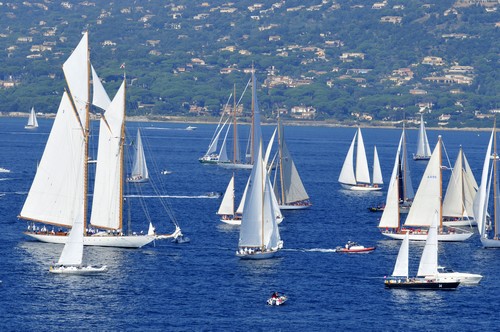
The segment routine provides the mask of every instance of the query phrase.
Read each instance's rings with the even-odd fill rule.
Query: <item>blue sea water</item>
[[[385,239],[376,228],[380,214],[369,212],[367,207],[384,202],[385,193],[353,193],[341,189],[337,180],[346,153],[355,132],[354,128],[286,127],[286,140],[313,205],[310,210],[284,212],[285,218],[279,229],[285,246],[276,258],[263,261],[242,261],[234,256],[238,240],[238,228],[221,224],[215,214],[221,199],[207,198],[204,193],[225,190],[232,172],[212,165],[202,165],[196,160],[205,152],[216,125],[197,124],[197,130],[184,130],[188,124],[160,123],[128,123],[128,132],[135,136],[137,126],[141,128],[151,172],[156,177],[161,169],[170,169],[173,174],[160,176],[162,194],[169,195],[168,202],[183,231],[192,241],[183,245],[161,240],[137,250],[85,247],[86,261],[109,266],[109,273],[93,277],[51,275],[47,267],[60,256],[62,246],[35,242],[23,235],[27,223],[17,219],[30,186],[52,124],[51,120],[41,119],[38,131],[24,131],[25,119],[0,118],[0,167],[11,171],[0,175],[0,279],[0,331],[62,330],[199,331],[235,330],[248,331],[328,331],[341,330],[394,331],[422,331],[439,330],[454,331],[496,329],[495,309],[500,300],[500,251],[482,249],[477,234],[465,243],[445,243],[440,245],[440,263],[456,270],[484,274],[484,279],[478,287],[459,287],[456,291],[440,292],[384,290],[383,278],[392,272],[400,242]],[[431,131],[427,133],[433,147],[441,133],[450,160],[453,164],[462,144],[478,183],[489,133],[470,131]],[[373,160],[373,144],[377,145],[384,178],[388,182],[400,134],[397,129],[362,129],[369,160]],[[378,247],[373,253],[362,255],[335,254],[332,249],[348,240]],[[151,217],[161,232],[173,231],[172,221],[153,198],[145,198],[146,203],[152,205]],[[133,231],[147,231],[147,220],[140,211],[138,199],[129,197]],[[290,300],[282,307],[268,307],[265,300],[275,290],[286,293]],[[413,183],[416,190],[426,163],[411,161]],[[250,171],[237,171],[236,176],[236,196],[240,197]],[[423,243],[413,245],[411,272],[416,272]],[[408,149],[415,152],[417,131],[410,129]],[[273,126],[263,126],[263,135],[266,142],[271,137]],[[151,193],[150,184],[144,184],[139,193]]]

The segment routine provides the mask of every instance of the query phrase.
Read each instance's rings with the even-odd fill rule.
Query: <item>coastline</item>
[[[340,123],[335,120],[326,120],[322,121],[310,120],[294,120],[288,119],[283,121],[284,125],[289,126],[329,127],[332,128],[355,128],[359,126],[362,128],[401,129],[400,121],[392,123],[376,121],[369,123],[365,123],[357,124],[353,121]],[[126,116],[126,121],[133,122],[158,122],[173,123],[198,124],[218,124],[219,119],[214,117],[199,117],[177,116],[144,116]],[[455,127],[426,127],[427,130],[458,131],[491,131],[491,128],[485,128],[465,127],[461,128]],[[0,117],[23,118],[28,118],[29,113],[17,112],[0,112]],[[51,119],[55,117],[55,113],[37,113],[37,118]],[[276,125],[275,119],[262,119],[262,125]],[[250,125],[250,118],[242,118],[239,123],[240,125]],[[411,124],[413,125],[405,127],[409,130],[418,129],[418,124]],[[91,114],[91,120],[99,120],[98,116]]]

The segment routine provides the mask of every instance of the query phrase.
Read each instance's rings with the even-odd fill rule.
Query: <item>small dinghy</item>
[[[357,243],[352,241],[348,241],[344,247],[340,247],[340,246],[335,249],[335,252],[346,253],[367,253],[372,251],[375,250],[375,247],[366,247],[362,245],[357,244]]]
[[[287,300],[288,299],[286,295],[278,293],[279,292],[274,292],[271,296],[267,301],[267,304],[271,306],[279,306],[284,304]]]

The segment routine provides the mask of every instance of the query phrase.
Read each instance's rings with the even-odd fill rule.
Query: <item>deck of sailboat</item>
[[[452,232],[454,233],[439,233],[437,237],[438,237],[438,241],[445,242],[461,242],[466,240],[470,238],[474,233],[470,232],[458,233]],[[427,231],[422,230],[418,229],[417,231],[409,234],[409,239],[413,241],[425,241],[427,238]],[[406,232],[405,233],[399,232],[382,232],[382,235],[394,239],[399,240],[403,240],[405,236]]]
[[[84,236],[83,241],[84,246],[118,247],[123,248],[140,248],[150,243],[155,240],[155,236],[141,235],[133,235],[129,236],[125,235],[106,235]],[[41,233],[25,232],[26,235],[41,242],[57,244],[65,244],[67,240],[67,236],[47,233]]]

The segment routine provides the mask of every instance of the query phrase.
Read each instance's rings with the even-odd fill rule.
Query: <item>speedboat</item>
[[[271,306],[279,306],[284,304],[288,299],[286,295],[278,293],[279,292],[274,292],[271,297],[267,300],[267,304]]]
[[[162,176],[163,175],[173,174],[172,173],[172,171],[166,170],[167,169],[161,171]]]
[[[438,277],[443,280],[450,279],[448,278],[457,279],[463,285],[478,285],[481,280],[483,276],[482,275],[469,273],[457,272],[453,271],[452,269],[441,266],[438,266]]]
[[[362,245],[357,244],[357,243],[352,241],[348,241],[344,247],[340,247],[340,246],[335,249],[335,252],[346,253],[367,253],[372,251],[375,250],[375,247],[366,247]]]

